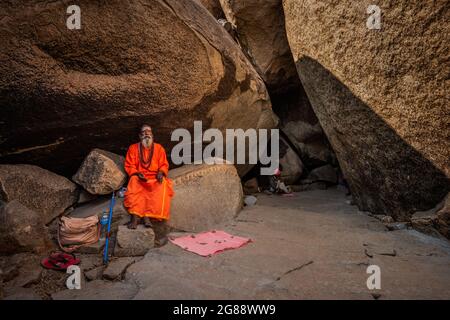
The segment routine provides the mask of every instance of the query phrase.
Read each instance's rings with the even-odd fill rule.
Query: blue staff
[[[112,218],[113,214],[113,210],[115,203],[115,192],[113,191],[111,200],[109,213],[107,230],[106,234],[106,238],[104,250],[103,260],[104,264],[107,264],[108,262],[108,251],[109,241],[111,226]]]

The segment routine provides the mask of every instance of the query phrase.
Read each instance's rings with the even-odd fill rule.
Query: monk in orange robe
[[[159,144],[154,142],[152,130],[149,125],[142,125],[139,136],[141,141],[130,146],[127,153],[125,161],[125,169],[129,177],[129,181],[125,195],[124,204],[125,207],[131,215],[130,223],[127,225],[131,229],[135,229],[142,219],[145,227],[152,227],[152,220],[165,221],[169,220],[170,204],[171,198],[174,194],[171,180],[168,177],[169,166],[164,148]]]

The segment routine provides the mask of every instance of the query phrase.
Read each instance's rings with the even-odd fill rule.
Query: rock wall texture
[[[417,0],[377,1],[382,11],[382,30],[369,30],[366,26],[368,1],[333,0],[327,1],[305,0],[284,0],[283,5],[286,18],[286,30],[299,75],[316,114],[334,150],[360,209],[387,214],[400,219],[408,217],[413,211],[430,209],[444,197],[449,190],[450,154],[448,99],[448,67],[449,42],[443,40],[449,37],[448,2],[443,0],[430,2]]]
[[[272,100],[273,109],[280,119],[280,127],[308,168],[312,168],[332,162],[334,158],[333,153],[313,111],[307,96],[298,76],[295,63],[290,49],[285,27],[285,18],[282,4],[282,0],[268,0],[262,2],[258,0],[220,0],[227,19],[235,25],[241,46],[246,53],[265,82]]]
[[[251,58],[258,71],[271,91],[285,91],[287,86],[293,86],[298,78],[294,62],[292,58],[285,30],[285,24],[282,4],[282,0],[267,0],[262,2],[259,0],[248,0],[244,1],[236,0],[220,0],[225,15],[230,22],[236,26],[240,43]]]
[[[199,0],[202,5],[217,19],[221,19],[225,18],[221,5],[219,0]]]
[[[190,0],[143,0],[98,2],[83,0],[77,3],[81,9],[81,30],[69,30],[66,26],[68,2],[27,0],[19,3],[7,1],[0,4],[3,19],[0,23],[0,117],[2,121],[0,128],[0,163],[33,163],[60,173],[73,174],[90,150],[97,147],[124,155],[129,144],[135,142],[139,125],[146,121],[153,126],[156,140],[170,150],[175,143],[170,141],[170,134],[175,127],[192,129],[194,120],[203,120],[205,129],[211,126],[219,128],[273,128],[277,124],[264,83],[235,42],[199,2]]]

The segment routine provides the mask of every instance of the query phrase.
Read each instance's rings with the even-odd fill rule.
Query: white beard
[[[144,137],[141,141],[142,145],[146,148],[150,148],[153,142],[153,139],[149,137]]]

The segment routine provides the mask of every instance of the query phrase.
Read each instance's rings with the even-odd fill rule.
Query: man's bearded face
[[[140,133],[140,135],[141,143],[142,143],[144,147],[148,148],[152,145],[153,141],[153,136],[152,131],[150,127],[143,127]]]

